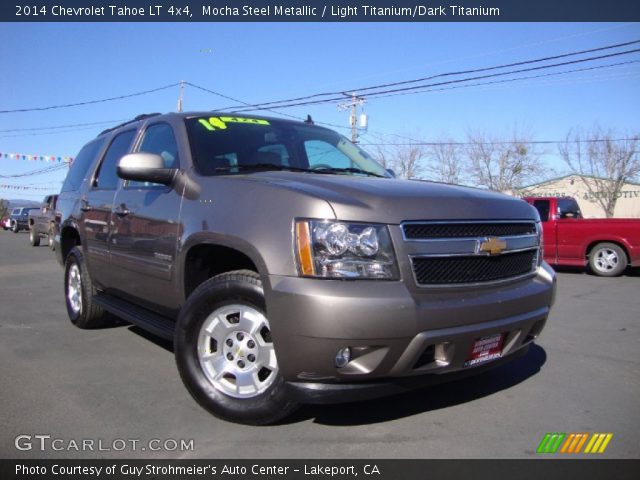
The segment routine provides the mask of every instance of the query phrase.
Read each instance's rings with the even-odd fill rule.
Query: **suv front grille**
[[[402,226],[405,238],[409,240],[480,237],[487,236],[502,236],[535,235],[536,233],[535,222],[501,223],[503,222],[475,223],[468,222],[456,223],[418,223],[406,223]]]
[[[504,254],[496,256],[462,256],[440,257],[412,257],[412,266],[416,281],[420,285],[427,286],[454,285],[491,282],[522,276],[532,272],[536,266],[537,250],[533,249],[525,251]]]

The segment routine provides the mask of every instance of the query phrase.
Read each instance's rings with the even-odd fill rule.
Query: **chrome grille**
[[[537,253],[535,249],[521,252],[509,253],[495,256],[463,256],[441,257],[412,257],[412,266],[417,283],[421,285],[455,285],[475,283],[492,282],[525,275],[531,272],[535,266]]]
[[[405,238],[409,240],[431,239],[444,238],[463,238],[487,236],[505,236],[528,235],[536,234],[535,222],[471,222],[449,223],[409,222],[402,225]]]
[[[535,221],[525,220],[453,221],[448,222],[444,221],[414,221],[401,223],[401,228],[405,242],[404,247],[408,255],[416,284],[421,287],[439,287],[502,282],[523,277],[534,273],[538,264],[539,238]]]

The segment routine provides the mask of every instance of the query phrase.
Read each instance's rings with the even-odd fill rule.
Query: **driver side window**
[[[164,167],[170,169],[179,167],[178,148],[172,128],[169,124],[164,123],[160,123],[149,126],[144,133],[139,147],[137,152],[152,153],[160,155],[164,161]],[[127,188],[151,188],[160,187],[165,188],[164,185],[148,182],[128,181]]]
[[[540,218],[542,222],[546,222],[549,220],[550,210],[550,200],[534,200],[533,205],[538,211]]]

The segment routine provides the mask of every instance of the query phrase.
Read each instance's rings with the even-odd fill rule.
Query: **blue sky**
[[[509,63],[640,39],[640,24],[572,23],[412,23],[286,24],[268,23],[132,24],[17,23],[0,25],[0,110],[48,106],[128,94],[185,80],[250,103],[286,98],[331,90],[344,90],[447,72]],[[379,133],[397,134],[431,141],[444,138],[464,140],[468,130],[483,131],[490,135],[506,135],[516,126],[539,140],[561,140],[571,128],[599,125],[626,133],[639,132],[640,92],[640,63],[618,67],[496,85],[373,99],[363,107],[370,118],[369,133],[361,137],[362,143],[379,141]],[[175,111],[178,87],[147,95],[87,106],[34,112],[0,114],[0,152],[74,157],[83,144],[109,125],[67,129],[9,132],[5,130],[129,119],[140,113]],[[348,115],[332,104],[285,109],[286,113],[302,117],[311,114],[315,120],[348,126]],[[187,86],[184,104],[186,110],[205,110],[229,106],[234,103]],[[21,185],[58,190],[65,171],[13,180],[0,177],[0,184]],[[0,158],[0,175],[10,175],[47,167],[49,163],[11,160]],[[38,190],[14,192],[0,189],[0,197],[38,199],[48,192]],[[554,146],[546,146],[544,161],[560,170],[564,169]],[[602,61],[598,64],[640,59],[640,53]]]

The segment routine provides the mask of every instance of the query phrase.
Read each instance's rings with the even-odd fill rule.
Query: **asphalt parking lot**
[[[41,247],[30,247],[27,233],[0,232],[0,458],[72,457],[173,458],[532,458],[545,432],[611,432],[614,436],[602,458],[640,458],[640,273],[636,271],[615,279],[600,278],[576,270],[559,273],[558,300],[540,340],[526,356],[473,378],[379,400],[340,405],[305,407],[284,424],[267,427],[250,427],[227,423],[210,416],[193,401],[179,379],[169,345],[127,325],[95,331],[84,331],[74,328],[67,319],[63,295],[62,270],[43,241]],[[173,450],[173,441],[160,451],[141,450],[153,440],[157,449],[166,440],[193,440],[191,450]],[[53,450],[49,442],[43,452],[35,435],[49,435],[62,450]],[[27,434],[33,446],[28,450],[16,450],[15,438]],[[77,452],[72,442],[96,441],[94,451]]]

